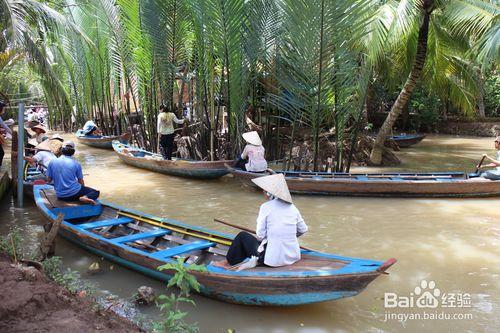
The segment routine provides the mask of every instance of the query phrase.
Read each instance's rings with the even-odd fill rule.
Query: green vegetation
[[[188,272],[195,271],[201,272],[206,270],[205,266],[196,265],[192,264],[188,266],[184,266],[184,258],[178,257],[177,261],[163,265],[157,268],[161,271],[166,270],[174,272],[167,285],[168,288],[175,287],[179,288],[178,295],[172,293],[169,295],[162,295],[158,296],[157,304],[161,311],[164,317],[163,321],[154,323],[153,327],[153,331],[160,332],[198,332],[198,328],[196,324],[191,324],[184,322],[187,312],[181,311],[179,307],[181,303],[186,303],[195,305],[195,302],[189,297],[192,290],[199,292],[200,285],[194,276]]]
[[[363,130],[371,113],[376,111],[391,112],[381,129],[372,154],[372,161],[378,163],[378,150],[400,115],[409,109],[420,112],[419,129],[431,129],[442,110],[469,115],[496,115],[498,111],[497,67],[499,58],[499,6],[494,2],[483,0],[388,0],[101,0],[76,1],[72,0],[1,0],[3,34],[0,41],[1,89],[3,94],[24,93],[36,94],[31,74],[28,81],[13,77],[12,66],[27,66],[38,80],[49,108],[52,128],[71,129],[73,106],[77,124],[93,117],[105,133],[130,131],[139,145],[151,150],[157,148],[156,120],[159,104],[164,103],[180,115],[184,105],[188,106],[192,122],[181,133],[190,136],[190,157],[198,159],[215,159],[233,156],[241,147],[241,132],[257,128],[262,134],[269,159],[281,159],[292,150],[295,141],[310,141],[314,169],[324,169],[327,158],[332,157],[336,172],[350,169],[357,135]],[[416,105],[411,96],[420,83],[423,92],[432,92],[431,99],[441,102],[428,104],[421,97]]]

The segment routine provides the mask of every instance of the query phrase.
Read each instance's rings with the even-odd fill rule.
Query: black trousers
[[[2,163],[4,155],[4,150],[2,145],[0,143],[0,168],[2,165]]]
[[[160,137],[160,148],[163,158],[167,160],[171,160],[173,149],[174,139],[175,135],[173,132],[172,134],[162,135]]]
[[[239,263],[252,256],[259,256],[258,264],[263,264],[264,258],[265,250],[259,254],[258,249],[260,242],[258,239],[248,232],[242,231],[235,237],[227,253],[226,258],[230,265],[235,265]]]
[[[241,158],[241,155],[238,155],[236,162],[234,167],[237,169],[242,169],[240,170],[246,171],[246,164],[248,161],[248,159],[245,159]]]

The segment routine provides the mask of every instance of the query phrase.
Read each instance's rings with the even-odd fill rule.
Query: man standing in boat
[[[495,159],[485,154],[482,156],[491,161],[492,162],[488,164],[480,167],[493,167],[497,169],[490,170],[484,171],[486,172],[481,173],[481,177],[484,178],[492,180],[500,180],[500,136],[497,136],[494,142],[495,146],[497,150],[497,155],[496,159]]]
[[[158,116],[157,126],[157,130],[159,138],[160,148],[162,155],[165,160],[171,160],[173,150],[174,138],[175,136],[173,123],[184,124],[185,119],[178,119],[173,112],[169,112],[166,106],[162,104],[160,107],[160,113]]]
[[[62,154],[59,158],[52,160],[48,166],[46,175],[49,183],[53,182],[56,193],[59,200],[68,201],[80,201],[84,203],[96,204],[95,201],[99,196],[100,192],[94,189],[85,186],[82,169],[81,165],[72,157],[75,152],[75,144],[71,141],[65,141],[62,146]]]
[[[251,180],[263,190],[268,201],[261,205],[257,220],[256,237],[245,231],[239,233],[233,241],[226,255],[227,261],[218,262],[213,265],[226,268],[236,265],[238,270],[252,268],[259,264],[275,267],[290,265],[301,259],[298,237],[309,230],[298,210],[294,205],[283,174],[275,174],[269,176],[259,177]],[[242,262],[248,258],[247,262]]]

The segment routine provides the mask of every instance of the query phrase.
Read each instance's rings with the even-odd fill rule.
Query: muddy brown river
[[[319,250],[343,255],[383,260],[393,257],[399,259],[386,276],[381,276],[355,297],[331,302],[288,308],[273,308],[232,305],[194,295],[196,307],[187,307],[190,322],[197,322],[201,332],[224,332],[230,328],[240,332],[306,333],[349,332],[500,332],[500,198],[472,199],[434,199],[354,198],[316,196],[294,196],[294,200],[311,230],[301,238],[302,244]],[[103,199],[149,213],[236,234],[236,230],[212,222],[215,217],[253,228],[263,196],[252,189],[244,188],[229,176],[215,181],[196,181],[162,175],[125,165],[112,152],[79,145],[76,158],[82,162],[88,185],[100,189]],[[417,146],[398,152],[404,163],[397,168],[382,170],[427,171],[473,171],[483,152],[494,154],[493,139],[444,136],[429,136]],[[81,271],[84,278],[97,284],[100,289],[128,299],[142,285],[153,286],[159,294],[165,292],[164,284],[104,260],[59,239],[56,254],[62,256],[65,266]],[[23,210],[13,206],[10,198],[4,198],[0,205],[0,233],[5,234],[11,225],[18,224],[28,239],[27,247],[42,231],[36,206],[28,202]],[[98,261],[104,271],[90,277],[85,273],[89,264]],[[153,307],[141,307],[141,312],[150,318],[158,318],[159,312]],[[352,171],[369,170],[373,173],[382,169],[359,168]],[[427,302],[416,302],[422,296],[429,298]]]

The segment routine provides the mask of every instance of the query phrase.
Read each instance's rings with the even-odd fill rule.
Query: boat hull
[[[397,143],[400,148],[406,148],[416,144],[423,140],[426,136],[422,134],[417,134],[413,135],[407,135],[393,136],[388,139],[391,140]]]
[[[318,270],[311,269],[294,273],[280,268],[270,268],[265,271],[250,272],[246,271],[239,272],[226,270],[209,264],[204,272],[196,271],[191,272],[201,285],[200,294],[218,300],[238,304],[264,306],[289,306],[329,301],[358,294],[371,282],[385,271],[393,262],[388,264],[373,260],[342,257],[311,251],[304,251],[302,257],[315,257],[321,262],[316,266]],[[83,248],[117,263],[161,281],[168,281],[174,273],[173,271],[158,271],[157,267],[175,259],[158,259],[153,255],[129,246],[124,246],[119,243],[72,223],[65,219],[59,229],[60,236]],[[56,213],[60,212],[65,216],[69,214],[75,217],[75,209],[81,209],[90,215],[101,216],[104,205],[91,206],[93,205],[74,206],[68,211],[53,209],[48,209],[44,202],[41,190],[49,188],[47,185],[34,187],[35,201],[45,221],[51,225],[57,218]],[[340,268],[338,274],[333,275],[322,263],[330,260],[345,261],[351,260],[349,264]],[[148,214],[133,211],[106,203],[105,206],[114,208],[121,212],[132,214],[137,213],[143,218],[148,218]],[[210,230],[210,236],[223,238],[229,236]],[[204,229],[197,227],[190,228],[184,224],[173,224],[199,232]],[[163,219],[156,218],[155,222]]]
[[[96,138],[81,136],[77,135],[77,140],[81,143],[90,146],[103,149],[112,149],[112,143],[114,140],[118,140],[120,142],[125,144],[129,142],[130,137],[130,133],[125,133],[119,136],[108,136],[101,138]]]
[[[181,177],[203,179],[214,179],[219,178],[229,173],[229,169],[225,166],[227,164],[231,165],[235,162],[229,160],[213,161],[193,161],[177,159],[167,160],[152,158],[138,157],[124,153],[122,148],[115,144],[113,147],[117,155],[125,163],[140,168],[168,175]],[[158,156],[158,155],[147,152],[154,156]]]
[[[478,179],[473,180],[469,179],[457,180],[428,181],[396,180],[367,180],[333,179],[321,179],[293,177],[286,176],[286,180],[290,192],[297,194],[310,194],[340,196],[383,197],[455,197],[459,198],[466,197],[481,197],[500,196],[500,181],[494,181]],[[231,173],[235,178],[248,185],[255,186],[251,180],[258,177],[265,176],[265,173],[255,173],[232,169]]]

